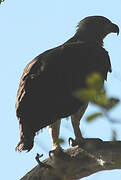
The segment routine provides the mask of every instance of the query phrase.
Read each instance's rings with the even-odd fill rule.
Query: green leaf
[[[112,98],[107,98],[105,102],[100,105],[101,107],[108,111],[109,110],[110,110],[116,106],[120,101],[119,99],[111,97]]]
[[[94,73],[92,74],[86,78],[86,81],[87,87],[86,87],[75,92],[75,95],[76,97],[85,101],[89,101],[94,102],[96,103],[96,99],[98,99],[98,102],[100,98],[101,100],[104,95],[105,98],[106,94],[103,84],[103,81],[101,75],[97,73]]]
[[[86,89],[81,89],[75,92],[74,95],[78,98],[84,101],[88,102],[89,101],[93,101],[94,97],[98,94],[97,93],[94,89],[88,89],[84,88]]]
[[[62,144],[66,141],[63,140],[65,139],[59,138],[56,142],[57,145]]]
[[[94,90],[100,91],[103,87],[103,81],[102,76],[98,73],[94,72],[96,73],[93,73],[86,78],[86,82],[89,88],[96,89]]]
[[[103,84],[103,80],[100,74],[96,73],[95,73],[91,74],[91,75],[87,77],[86,81],[87,85],[88,86],[75,92],[74,95],[75,96],[79,99],[86,102],[90,102],[96,105],[97,105],[107,111],[111,110],[113,108],[119,103],[119,99],[113,97],[109,98],[107,96],[106,91]]]
[[[95,113],[91,115],[86,118],[87,121],[90,122],[95,119],[99,117],[103,116],[103,113],[99,112],[100,113]]]

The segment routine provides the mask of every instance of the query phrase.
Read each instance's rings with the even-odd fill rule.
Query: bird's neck
[[[83,42],[87,43],[91,44],[89,43],[93,44],[103,47],[104,43],[103,40],[93,40],[89,38],[84,38],[84,36],[78,36],[76,33],[74,36],[64,43],[64,44],[78,42]]]

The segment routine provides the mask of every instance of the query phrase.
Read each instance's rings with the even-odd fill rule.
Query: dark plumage
[[[77,112],[84,103],[73,96],[73,92],[78,89],[86,87],[85,80],[88,75],[93,72],[99,72],[106,81],[107,77],[107,73],[111,72],[111,68],[110,59],[108,53],[102,46],[104,37],[111,32],[115,32],[119,33],[119,27],[107,19],[103,17],[99,16],[93,16],[86,18],[79,23],[77,31],[73,38],[72,38],[62,45],[53,49],[46,51],[38,56],[26,66],[22,75],[17,95],[16,109],[16,113],[19,120],[20,130],[20,141],[16,149],[17,151],[26,150],[30,150],[33,146],[33,142],[36,132],[45,127],[53,123],[59,118],[67,117]]]

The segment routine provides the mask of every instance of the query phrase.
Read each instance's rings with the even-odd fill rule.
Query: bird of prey
[[[20,83],[17,94],[16,110],[16,114],[19,122],[20,134],[20,140],[16,148],[17,151],[25,150],[29,151],[32,149],[34,142],[34,138],[38,131],[43,128],[49,126],[49,130],[52,138],[52,145],[55,150],[61,147],[57,142],[59,134],[60,124],[60,119],[66,117],[71,116],[72,125],[74,130],[75,136],[75,141],[77,145],[83,138],[79,126],[80,120],[84,113],[88,105],[89,104],[75,97],[73,92],[81,88],[86,88],[86,77],[92,73],[97,72],[101,74],[104,80],[108,79],[107,78],[107,73],[111,71],[111,67],[110,58],[107,51],[103,48],[103,41],[106,36],[110,33],[115,33],[119,34],[119,27],[108,19],[102,16],[89,16],[80,21],[77,27],[77,30],[74,36],[63,44],[59,46],[52,49],[46,51],[39,55],[27,65],[25,69],[21,78]]]

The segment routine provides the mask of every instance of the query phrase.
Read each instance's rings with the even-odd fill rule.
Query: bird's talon
[[[69,146],[73,146],[72,147],[76,145],[75,140],[73,138],[69,138],[68,143],[69,141]]]
[[[47,168],[50,168],[51,166],[44,163],[39,160],[39,157],[40,159],[43,155],[44,154],[39,155],[38,152],[35,158],[39,165],[39,166]]]
[[[59,155],[63,153],[63,149],[60,147],[59,147],[53,150],[49,151],[49,156],[52,160],[52,156],[61,156]]]
[[[54,151],[56,150],[53,150],[49,151],[49,156],[52,160],[52,155],[54,155]]]
[[[73,147],[79,145],[77,146],[82,146],[84,142],[83,143],[83,139],[80,139],[80,141],[74,140],[73,138],[69,138],[68,143],[69,141],[69,145]]]
[[[42,161],[41,163],[39,159],[39,158],[43,156],[43,154],[39,155],[38,152],[35,158],[39,165],[43,165]]]
[[[70,139],[68,141],[70,146],[74,147],[75,146],[79,144],[76,142],[77,141],[72,138],[68,138]]]

